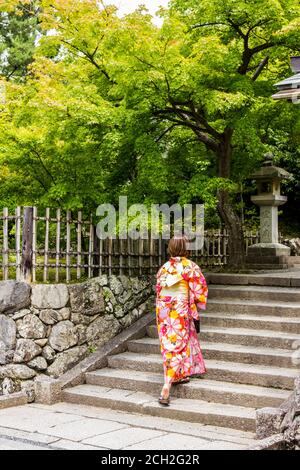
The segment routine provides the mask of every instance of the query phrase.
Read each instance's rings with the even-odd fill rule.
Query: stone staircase
[[[108,357],[108,367],[87,373],[85,384],[66,389],[62,395],[65,401],[157,416],[247,431],[255,432],[255,417],[257,408],[279,406],[290,394],[293,387],[295,377],[299,375],[300,365],[294,364],[295,348],[300,349],[300,288],[227,285],[210,285],[207,311],[202,313],[201,328],[201,344],[208,371],[204,379],[194,378],[189,384],[173,387],[171,406],[167,408],[162,407],[156,402],[163,382],[162,363],[155,323],[147,328],[147,337],[127,342],[127,352]]]

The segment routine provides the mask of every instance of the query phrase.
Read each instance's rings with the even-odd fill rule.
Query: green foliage
[[[39,2],[35,0],[30,1],[26,1],[15,2],[11,1],[5,2],[3,6],[0,5],[0,74],[9,79],[19,80],[24,78],[27,73],[28,65],[32,62],[35,49],[35,44],[39,34],[38,16],[39,8]]]
[[[11,8],[2,14],[10,18],[9,29],[14,32],[18,20],[22,22],[21,35],[13,44],[10,53],[18,62],[20,75],[24,77],[24,67],[28,71],[25,83],[5,80],[6,104],[0,104],[0,199],[1,205],[32,204],[94,211],[98,204],[105,202],[116,204],[120,195],[127,195],[130,203],[139,202],[152,203],[205,202],[208,218],[214,226],[219,223],[215,213],[219,192],[224,190],[230,193],[237,212],[252,215],[248,210],[249,193],[253,188],[247,178],[260,163],[266,150],[275,150],[277,160],[285,167],[295,166],[299,149],[299,112],[289,104],[272,102],[273,84],[289,75],[289,55],[299,51],[299,2],[295,0],[201,0],[172,0],[170,9],[163,12],[165,24],[158,29],[142,8],[120,20],[114,7],[105,7],[95,0],[42,0],[37,11],[37,2],[23,2],[16,7],[13,1],[8,2]],[[230,155],[227,171],[220,170],[226,144]],[[33,40],[38,24],[41,31],[39,42]],[[7,77],[10,71],[2,64],[2,77]],[[17,45],[24,42],[24,55]],[[241,187],[247,196],[241,199]],[[32,63],[32,46],[35,50]],[[268,65],[261,62],[268,58]]]

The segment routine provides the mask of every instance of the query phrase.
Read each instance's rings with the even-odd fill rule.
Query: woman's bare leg
[[[168,368],[165,363],[164,366],[164,383],[163,387],[161,391],[161,397],[165,399],[167,399],[169,396],[172,383],[170,376],[168,374]]]
[[[165,383],[162,389],[161,393],[161,397],[165,399],[169,398],[170,391],[171,387],[171,384],[169,383]]]

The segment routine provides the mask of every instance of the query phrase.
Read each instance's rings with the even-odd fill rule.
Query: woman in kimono
[[[171,386],[189,382],[189,377],[193,375],[200,375],[205,374],[206,370],[196,330],[194,320],[199,320],[199,310],[205,310],[208,291],[206,281],[198,265],[187,258],[187,239],[183,237],[175,237],[170,240],[168,247],[169,261],[162,266],[158,272],[156,290],[157,294],[156,305],[156,316],[158,332],[163,359],[164,371],[164,385],[158,402],[162,405],[168,406],[170,402],[169,397]]]

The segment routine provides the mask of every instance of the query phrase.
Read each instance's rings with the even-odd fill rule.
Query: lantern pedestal
[[[253,269],[287,269],[290,265],[290,248],[284,245],[277,243],[278,244],[266,243],[259,243],[248,248],[248,254],[246,258],[246,264],[248,268]]]

